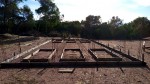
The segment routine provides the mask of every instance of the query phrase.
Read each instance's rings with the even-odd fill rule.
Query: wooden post
[[[143,50],[145,53],[145,45],[143,45]]]
[[[95,42],[94,44],[94,50],[95,48]]]
[[[142,54],[142,62],[144,62],[144,54]]]
[[[51,39],[52,46],[51,44],[53,50],[53,39]]]
[[[15,57],[15,52],[13,54]]]
[[[20,54],[22,50],[21,51],[21,46],[19,49]]]
[[[88,42],[88,50],[89,48],[90,42],[89,44]]]
[[[145,42],[144,40],[143,45],[142,47],[144,52],[145,52]]]
[[[99,68],[96,60],[97,70],[98,72],[98,68]]]
[[[128,55],[130,55],[130,50],[128,50]]]
[[[112,50],[111,48],[111,52],[112,54]]]

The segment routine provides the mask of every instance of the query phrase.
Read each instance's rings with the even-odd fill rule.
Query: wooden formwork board
[[[104,67],[108,67],[112,68],[111,67],[113,68],[117,67],[115,68],[122,67],[146,67],[146,63],[144,62],[138,61],[134,61],[130,62],[132,61],[127,62],[119,61],[120,62],[116,61],[106,61],[90,62],[83,62],[79,61],[81,62],[48,62],[50,63],[46,62],[48,63],[44,62],[33,62],[29,63],[25,62],[17,63],[0,63],[0,69],[6,69],[21,68],[91,68]]]
[[[76,43],[76,40],[74,39],[65,39],[66,41],[66,43]]]
[[[62,43],[63,41],[63,39],[53,39],[52,43]]]
[[[64,49],[61,55],[60,61],[85,61],[85,59],[80,49]]]
[[[146,47],[144,48],[150,50],[150,47]]]
[[[109,50],[103,49],[90,49],[88,50],[89,52],[95,60],[100,61],[122,61],[122,58],[119,57],[111,52],[107,51]]]
[[[131,60],[132,61],[142,61],[136,58],[134,58],[134,56],[124,53],[123,52],[110,47],[101,43],[95,42],[97,41],[92,40],[92,42],[93,42],[108,49],[122,56],[123,57],[125,57]]]
[[[90,43],[92,42],[86,39],[80,39],[80,42],[83,43]]]
[[[66,43],[76,43],[76,41],[66,41]]]
[[[76,68],[59,68],[58,72],[61,73],[73,73],[75,69]]]
[[[56,51],[56,49],[38,49],[38,50],[29,55],[24,58],[23,58],[21,62],[48,62],[49,60],[49,58],[50,60],[55,53]]]
[[[2,63],[6,63],[11,62],[19,58],[21,58],[25,55],[31,52],[32,52],[41,46],[42,46],[50,42],[52,40],[47,40],[49,41],[46,41],[43,43],[32,48],[21,53],[16,55],[17,56],[14,56],[2,62]]]

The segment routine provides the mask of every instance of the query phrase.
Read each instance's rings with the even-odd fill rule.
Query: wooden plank
[[[24,58],[23,59],[21,62],[30,62],[28,63],[33,62],[48,62],[49,60],[49,58],[50,60],[55,53],[56,51],[56,49],[40,49],[38,50]]]
[[[89,49],[89,53],[92,55],[95,60],[100,61],[123,61],[121,60],[123,59],[118,56],[110,52],[105,49]],[[98,54],[96,52],[95,54],[95,51],[98,51],[103,52]],[[106,54],[103,54],[104,53]]]
[[[114,68],[117,67],[145,67],[146,65],[146,63],[144,62],[139,61],[127,62],[120,62],[112,61],[110,62],[106,61],[103,61],[99,62],[54,62],[48,63],[44,62],[40,63],[42,62],[33,63],[35,62],[31,63],[26,63],[28,62],[22,63],[1,63],[0,66],[1,69],[6,69],[21,68],[90,68],[105,67],[111,67],[109,68],[114,67]]]
[[[59,68],[58,72],[61,73],[73,73],[75,69],[76,68]]]
[[[85,61],[85,59],[80,49],[64,49],[62,54],[61,55],[60,61]]]

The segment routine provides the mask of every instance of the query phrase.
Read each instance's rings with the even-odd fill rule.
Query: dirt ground
[[[52,52],[53,51],[41,51],[39,50],[36,54],[30,57],[29,59],[48,59],[48,58]]]
[[[80,57],[80,52],[79,51],[67,50],[69,51],[65,51],[64,54],[63,58],[68,59],[72,58],[73,59],[81,58]]]
[[[53,68],[33,69],[0,69],[0,84],[150,84],[150,60],[149,53],[145,52],[142,51],[140,47],[142,46],[142,42],[138,41],[117,41],[113,40],[109,41],[105,40],[99,40],[98,42],[108,45],[108,42],[110,47],[114,47],[116,49],[120,49],[121,47],[122,52],[127,53],[130,51],[130,54],[136,58],[141,59],[141,53],[144,53],[145,57],[145,62],[147,63],[147,67],[129,68],[120,67],[116,68],[104,68],[100,67],[96,68],[75,68],[74,72],[72,73],[58,73],[59,68]],[[58,62],[60,58],[64,48],[80,48],[87,62],[88,61],[95,61],[92,57],[88,52],[88,49],[98,48],[96,49],[103,48],[103,47],[96,44],[92,42],[90,43],[82,43],[82,44],[78,42],[76,43],[64,43],[66,42],[60,43],[53,43],[51,42],[47,44],[40,47],[40,48],[44,48],[48,49],[49,48],[53,48],[57,49],[56,53],[54,55],[52,60],[50,61]],[[2,48],[0,51],[0,58],[1,62],[5,59],[12,57],[14,52],[18,52],[18,48],[16,44],[9,44],[12,46],[5,48],[4,54]],[[22,46],[22,50],[24,51],[29,49],[46,41],[49,38],[41,38],[36,40],[25,42],[28,43],[33,43],[31,44],[26,46]],[[150,46],[150,42],[146,42],[146,46]]]
[[[17,41],[9,44],[5,43],[7,44],[4,43],[0,45],[0,62],[6,61],[5,60],[10,58],[13,57],[13,56],[30,49],[46,41],[48,38],[44,38],[40,37],[39,38],[28,41],[23,41],[20,43],[20,47],[19,44],[19,42]],[[20,51],[21,48],[21,52]]]
[[[94,51],[93,53],[99,58],[113,58],[111,55],[103,51]]]

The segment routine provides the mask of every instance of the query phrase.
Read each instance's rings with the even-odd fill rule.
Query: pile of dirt
[[[6,33],[4,34],[0,34],[0,39],[3,40],[11,39],[17,37],[17,35],[9,34],[10,33]]]

